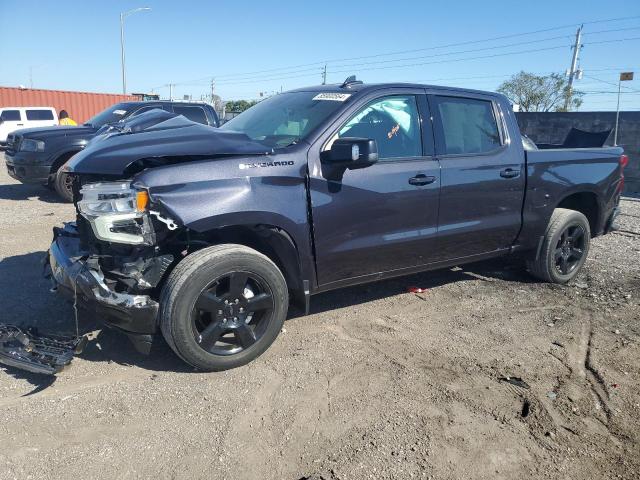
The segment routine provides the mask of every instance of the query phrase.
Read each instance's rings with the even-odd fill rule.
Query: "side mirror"
[[[349,137],[345,137],[336,139],[331,148],[327,153],[326,162],[333,166],[354,169],[364,168],[370,166],[378,161],[378,151],[376,141],[372,139]]]

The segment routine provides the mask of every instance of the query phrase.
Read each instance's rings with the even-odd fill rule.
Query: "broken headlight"
[[[153,243],[153,233],[146,209],[148,205],[148,193],[143,190],[136,190],[132,188],[130,182],[101,182],[84,185],[80,191],[81,199],[78,203],[78,208],[80,212],[89,222],[96,237],[100,240],[116,243],[132,244],[136,245]]]

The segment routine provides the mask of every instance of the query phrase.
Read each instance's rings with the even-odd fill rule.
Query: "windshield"
[[[93,117],[86,122],[85,121],[85,125],[89,125],[95,127],[100,127],[108,123],[112,123],[116,122],[120,120],[128,113],[127,110],[128,105],[124,103],[120,103],[112,106],[104,110]]]
[[[290,145],[304,138],[340,107],[343,102],[349,98],[350,94],[335,93],[301,92],[293,92],[273,96],[255,105],[223,125],[220,129],[244,133],[252,139],[274,148],[283,147]]]

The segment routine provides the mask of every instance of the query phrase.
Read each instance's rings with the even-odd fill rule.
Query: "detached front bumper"
[[[54,238],[50,248],[48,260],[52,278],[58,291],[76,302],[77,307],[95,314],[109,326],[114,327],[130,335],[138,348],[140,342],[151,342],[149,336],[156,333],[157,327],[158,303],[149,296],[116,292],[107,285],[97,259],[80,249],[80,239],[75,224],[66,224],[64,228],[54,228]]]

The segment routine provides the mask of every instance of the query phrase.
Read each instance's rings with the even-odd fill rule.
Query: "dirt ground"
[[[276,343],[259,360],[236,370],[211,374],[192,372],[165,347],[147,357],[137,354],[126,338],[113,331],[98,332],[96,340],[57,377],[41,377],[6,368],[0,375],[0,478],[140,478],[293,479],[504,479],[527,478],[564,479],[640,478],[640,200],[623,200],[622,231],[594,240],[586,269],[572,286],[562,287],[535,282],[517,265],[499,262],[477,264],[328,293],[312,299],[312,316],[291,316]],[[39,263],[51,240],[51,227],[73,219],[73,206],[58,204],[53,194],[43,187],[18,185],[1,170],[0,181],[0,321],[36,325],[49,330],[74,330],[71,307],[49,291]],[[506,377],[524,379],[529,389],[499,380]],[[410,285],[428,289],[422,294],[406,293]]]

